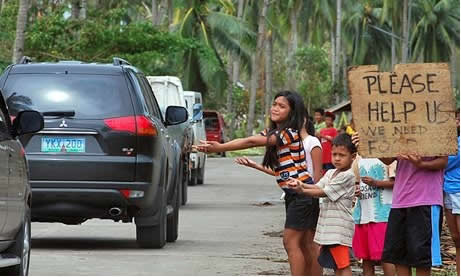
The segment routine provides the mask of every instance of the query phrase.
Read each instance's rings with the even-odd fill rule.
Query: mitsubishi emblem
[[[66,123],[65,119],[64,118],[59,126],[61,128],[67,128],[68,126]]]

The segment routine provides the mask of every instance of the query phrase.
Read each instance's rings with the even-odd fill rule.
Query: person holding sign
[[[316,229],[319,208],[317,201],[310,196],[299,194],[288,186],[288,180],[293,177],[304,183],[313,183],[312,178],[308,171],[300,132],[303,128],[304,123],[305,109],[302,98],[299,94],[289,91],[282,91],[275,96],[270,112],[271,126],[263,135],[257,135],[230,141],[222,144],[214,141],[201,141],[201,145],[195,145],[194,148],[203,152],[222,152],[246,149],[261,146],[267,146],[262,166],[274,171],[278,185],[286,192],[285,203],[286,213],[285,226],[283,234],[283,243],[288,255],[288,259],[292,275],[304,275],[306,271],[306,257],[304,252],[306,243],[309,239],[309,231]]]
[[[438,266],[442,265],[440,250],[440,232],[439,227],[443,197],[442,189],[444,169],[448,161],[448,157],[422,157],[416,153],[403,153],[394,158],[381,158],[382,162],[389,165],[394,161],[398,161],[393,192],[392,205],[388,221],[382,257],[383,262],[395,264],[397,275],[407,276],[412,274],[411,267],[416,268],[416,275],[431,275],[431,266]],[[356,133],[352,138],[357,147],[361,138]]]

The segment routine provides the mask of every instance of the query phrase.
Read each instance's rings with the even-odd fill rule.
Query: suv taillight
[[[141,136],[157,136],[157,130],[155,126],[150,121],[147,117],[143,116],[126,116],[128,117],[123,117],[104,119],[105,125],[111,129],[116,131],[127,132]]]

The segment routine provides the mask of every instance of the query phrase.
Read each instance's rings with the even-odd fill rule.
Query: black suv
[[[21,135],[33,132],[37,132],[43,128],[43,118],[38,112],[32,111],[24,111],[19,113],[12,123],[4,99],[0,96],[0,275],[27,275],[29,268],[30,249],[31,243],[31,191],[28,179],[28,169],[24,150],[21,144],[17,138]]]
[[[32,221],[47,222],[61,222],[67,224],[79,224],[91,218],[111,219],[116,221],[135,222],[137,243],[142,247],[159,248],[164,247],[165,241],[172,242],[178,238],[180,171],[178,164],[179,154],[173,147],[165,126],[179,124],[187,120],[187,110],[181,107],[170,106],[163,120],[157,102],[143,73],[122,59],[114,58],[113,64],[91,64],[74,61],[51,63],[32,63],[26,59],[20,64],[9,66],[0,78],[0,84],[7,104],[13,117],[23,110],[37,110],[45,117],[45,128],[38,133],[21,137],[30,166],[30,176],[33,195]]]

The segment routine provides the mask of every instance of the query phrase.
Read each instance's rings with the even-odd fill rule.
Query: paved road
[[[32,252],[30,274],[35,275],[256,275],[289,274],[288,266],[280,237],[276,236],[282,229],[284,215],[283,204],[279,199],[281,193],[277,186],[273,177],[234,164],[232,159],[224,158],[212,158],[207,160],[205,184],[189,188],[189,203],[180,209],[180,236],[177,242],[168,244],[163,249],[155,250],[138,249],[135,240],[135,225],[98,220],[92,220],[76,226],[68,226],[61,224],[32,223]],[[272,205],[263,205],[266,201]]]

